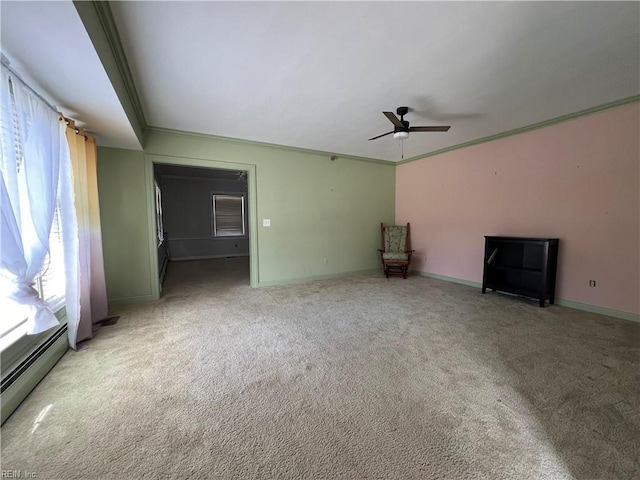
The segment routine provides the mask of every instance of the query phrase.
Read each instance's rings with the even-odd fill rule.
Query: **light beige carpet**
[[[482,295],[477,289],[421,277],[385,279],[381,273],[295,285],[252,289],[248,285],[248,260],[244,258],[170,264],[163,298],[156,303],[117,309],[119,324],[101,329],[86,351],[68,353],[2,428],[2,469],[36,472],[38,479],[294,479],[638,479],[640,424],[638,376],[640,325],[556,306],[540,309],[535,302],[496,294]]]

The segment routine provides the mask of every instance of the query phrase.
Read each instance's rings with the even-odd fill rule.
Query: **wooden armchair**
[[[393,275],[401,276],[406,279],[412,254],[415,250],[411,250],[410,233],[410,225],[408,222],[406,226],[386,226],[381,222],[381,247],[380,251],[384,272],[386,277]]]

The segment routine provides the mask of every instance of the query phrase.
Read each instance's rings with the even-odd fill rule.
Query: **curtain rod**
[[[6,68],[9,72],[13,74],[12,79],[14,78],[18,80],[28,89],[49,107],[53,111],[60,116],[61,114],[58,109],[50,104],[47,100],[28,84],[21,78],[20,74],[11,68],[8,63],[8,59],[2,54],[2,63],[1,61],[2,68]]]

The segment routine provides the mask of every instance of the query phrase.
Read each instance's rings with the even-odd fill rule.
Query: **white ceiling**
[[[11,61],[10,67],[18,72],[22,78],[68,117],[76,120],[76,124],[96,134],[99,144],[139,150],[141,146],[130,124],[82,23],[71,1],[41,2],[15,2],[1,0],[0,5],[0,24],[2,53]]]
[[[406,118],[414,125],[452,125],[449,133],[413,133],[404,143],[405,159],[636,95],[640,92],[640,2],[158,2],[111,2],[111,7],[144,110],[149,125],[393,161],[401,160],[400,145],[389,136],[371,142],[366,139],[394,129],[381,112],[405,105],[413,109]],[[70,2],[55,2],[69,18],[54,18],[32,2],[9,7],[2,1],[2,41],[46,88],[80,112],[94,130],[115,144],[113,127],[107,132],[101,109],[113,100],[113,89],[100,83],[106,77],[94,52],[85,52],[87,37],[68,40],[66,28],[80,22]],[[28,28],[14,25],[13,19],[39,17],[41,22]],[[135,137],[130,128],[121,134],[123,146]],[[84,94],[72,96],[61,85],[71,84]],[[123,112],[112,117],[124,131]],[[103,91],[87,99],[83,90]],[[77,43],[83,48],[71,54],[68,47]]]

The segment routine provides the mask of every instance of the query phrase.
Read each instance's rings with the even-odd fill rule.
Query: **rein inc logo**
[[[36,472],[24,470],[0,470],[0,478],[13,478],[17,479],[26,478],[38,478]]]

